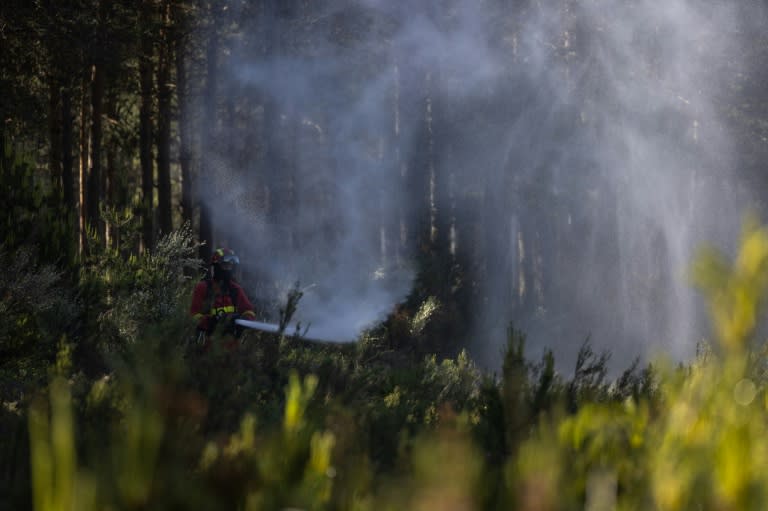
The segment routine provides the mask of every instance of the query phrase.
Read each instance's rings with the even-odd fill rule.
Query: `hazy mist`
[[[698,297],[685,276],[696,248],[705,241],[723,245],[734,242],[751,195],[739,180],[732,139],[720,103],[739,68],[740,29],[750,13],[734,11],[730,2],[677,0],[548,2],[362,0],[358,2],[312,3],[309,23],[294,27],[267,9],[248,14],[233,4],[226,15],[240,26],[240,40],[228,42],[233,49],[220,63],[221,94],[270,106],[274,119],[263,108],[244,113],[238,125],[220,125],[219,144],[203,147],[215,229],[272,288],[254,288],[252,294],[277,292],[297,281],[307,287],[296,316],[316,337],[347,341],[384,316],[409,293],[414,276],[413,253],[384,257],[399,240],[381,230],[382,224],[417,226],[428,222],[429,209],[416,204],[403,174],[435,171],[448,184],[434,191],[436,202],[451,205],[446,225],[481,220],[493,237],[451,239],[456,250],[489,261],[489,270],[476,276],[486,299],[476,303],[471,337],[463,341],[481,363],[496,365],[510,320],[527,332],[532,355],[549,346],[568,368],[585,337],[598,348],[610,348],[617,366],[660,349],[676,357],[689,356],[706,330]],[[289,155],[295,177],[290,211],[276,216],[265,213],[269,198],[258,195],[259,183],[280,178],[280,169],[264,169],[264,155],[244,164],[232,156],[264,130],[275,130],[269,154]],[[524,263],[541,277],[536,308],[523,311],[512,304],[521,291],[518,274]],[[440,129],[430,164],[418,166],[411,157],[434,125],[428,115],[438,116]],[[299,47],[278,44],[267,55],[257,35],[266,28],[291,32]],[[356,28],[345,35],[335,30],[345,23]]]

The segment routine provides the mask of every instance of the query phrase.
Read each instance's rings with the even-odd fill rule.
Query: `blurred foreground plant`
[[[676,366],[662,359],[655,364],[657,386],[653,394],[624,392],[624,403],[606,399],[605,386],[599,383],[595,392],[579,396],[580,407],[570,407],[574,413],[568,414],[556,407],[543,415],[538,426],[526,434],[516,456],[508,461],[506,486],[519,510],[569,509],[606,510],[652,509],[663,510],[759,510],[768,508],[768,400],[764,379],[754,370],[764,365],[762,350],[752,350],[768,283],[768,230],[750,219],[745,224],[739,248],[733,262],[714,248],[704,248],[693,264],[693,277],[707,300],[716,343],[714,352],[705,352],[687,366]]]
[[[765,386],[750,369],[763,354],[754,354],[755,332],[768,287],[768,230],[750,217],[744,224],[739,249],[732,264],[724,255],[711,247],[703,249],[693,268],[693,278],[706,296],[720,355],[700,357],[685,374],[667,369],[662,390],[666,406],[650,430],[654,448],[649,461],[652,471],[654,501],[659,509],[685,509],[700,506],[739,510],[765,509],[768,503],[768,405]]]
[[[607,356],[594,353],[585,342],[570,381],[554,373],[553,353],[547,352],[538,366],[525,360],[523,335],[511,328],[500,378],[481,378],[466,355],[439,362],[434,357],[406,366],[373,359],[366,367],[353,351],[339,352],[331,365],[329,355],[292,345],[275,371],[280,379],[261,386],[258,379],[241,384],[221,366],[226,392],[218,393],[228,406],[253,399],[234,431],[231,420],[203,439],[199,417],[170,416],[154,387],[172,389],[171,396],[184,395],[168,375],[169,360],[159,357],[162,377],[141,372],[151,357],[134,357],[134,372],[122,373],[122,384],[95,383],[88,397],[115,393],[112,412],[118,420],[108,441],[95,455],[109,457],[108,470],[91,460],[77,462],[70,382],[58,377],[50,384],[50,398],[33,404],[29,419],[36,509],[193,509],[422,510],[518,509],[523,510],[768,510],[768,399],[761,352],[755,346],[760,307],[768,286],[768,230],[747,222],[734,263],[709,248],[694,263],[694,276],[709,303],[717,349],[681,366],[659,359],[650,370],[635,375],[636,364],[613,385],[604,378]],[[271,390],[276,381],[286,383],[284,401]],[[267,413],[279,404],[279,418]],[[322,377],[310,375],[320,368]]]
[[[85,511],[95,509],[96,483],[92,478],[78,469],[77,459],[74,437],[74,427],[70,392],[68,384],[62,377],[55,377],[50,385],[50,402],[40,399],[33,404],[29,412],[29,421],[32,467],[33,503],[36,510],[43,511],[80,510]]]
[[[693,266],[693,280],[706,294],[710,313],[716,336],[721,348],[732,353],[741,352],[747,348],[758,321],[760,309],[768,287],[768,229],[760,226],[754,218],[748,218],[743,227],[740,246],[734,262],[730,264],[725,255],[712,247],[703,248]]]
[[[288,507],[307,509],[325,509],[330,499],[335,471],[331,459],[335,440],[332,433],[313,429],[307,421],[306,411],[317,385],[316,377],[309,375],[302,381],[294,371],[290,376],[287,388],[282,429],[274,434],[264,437],[257,435],[255,416],[248,414],[242,420],[240,430],[222,442],[210,442],[204,449],[200,463],[200,468],[209,480],[223,491],[228,492],[234,506],[250,510],[282,509]],[[225,480],[220,479],[225,473]]]

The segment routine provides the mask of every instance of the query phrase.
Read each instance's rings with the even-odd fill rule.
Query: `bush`
[[[0,401],[6,402],[19,400],[25,393],[45,383],[48,367],[54,360],[58,344],[62,338],[72,335],[74,323],[79,311],[79,305],[73,295],[65,286],[63,274],[53,266],[39,264],[34,251],[27,247],[21,247],[12,255],[0,244],[0,266],[5,269],[0,275],[0,316],[5,321],[0,331]]]

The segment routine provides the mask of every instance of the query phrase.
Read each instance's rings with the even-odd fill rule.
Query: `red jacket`
[[[208,317],[220,314],[228,314],[237,313],[247,318],[255,318],[252,305],[241,286],[233,281],[228,282],[230,290],[223,290],[219,282],[214,280],[203,280],[198,283],[193,292],[190,314],[197,321],[200,328],[207,329],[207,321]],[[235,303],[232,302],[235,297]]]

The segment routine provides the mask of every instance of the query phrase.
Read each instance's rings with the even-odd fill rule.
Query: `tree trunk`
[[[280,166],[278,150],[278,126],[280,117],[275,100],[267,94],[264,98],[263,104],[264,116],[264,141],[265,145],[263,166],[264,164],[266,214],[270,225],[277,230],[271,237],[277,240],[283,240],[283,233],[279,231],[279,202],[276,184],[274,180]],[[279,35],[281,31],[277,25],[278,17],[277,0],[268,0],[263,3],[264,12],[262,18],[265,22],[262,26],[264,41],[264,58],[269,59],[279,51]]]
[[[67,214],[75,210],[76,204],[74,193],[74,183],[72,146],[73,142],[73,120],[71,110],[71,98],[69,90],[64,89],[61,93],[62,152],[62,176],[63,198],[64,207]]]
[[[87,220],[91,227],[101,235],[103,231],[99,216],[100,204],[103,196],[102,187],[102,165],[101,160],[103,127],[102,123],[104,88],[105,79],[103,62],[99,59],[93,67],[91,87],[91,167],[87,182]]]
[[[150,30],[152,18],[152,4],[150,0],[144,0],[141,7],[140,18],[141,41],[140,39],[141,53],[139,64],[140,91],[141,97],[139,116],[139,151],[141,171],[142,206],[142,249],[147,249],[152,247],[154,243],[153,216],[153,199],[154,181],[152,157],[152,93],[153,85],[152,72],[153,44]]]
[[[218,48],[219,42],[215,24],[210,24],[206,52],[206,62],[207,66],[206,81],[204,96],[204,111],[202,131],[203,146],[210,147],[215,134],[218,61]],[[203,192],[211,189],[210,175],[211,171],[211,159],[205,150],[201,156],[201,170],[195,192],[198,203],[200,215],[199,226],[199,239],[201,243],[199,255],[204,261],[209,261],[212,253],[213,231],[210,209],[202,196]]]
[[[192,225],[194,217],[192,153],[191,145],[190,120],[188,113],[187,77],[186,46],[187,42],[183,16],[180,12],[178,3],[176,3],[174,13],[174,25],[178,31],[175,38],[176,92],[178,107],[179,160],[181,179],[181,208],[183,221]]]
[[[294,144],[299,132],[300,113],[293,106],[281,111],[275,101],[266,98],[264,106],[265,126],[265,177],[268,184],[267,216],[275,231],[273,238],[280,246],[280,250],[294,251],[297,247],[298,240],[289,219],[296,210],[296,174],[297,164],[295,151],[290,152],[283,149]],[[276,21],[267,30],[265,36],[267,58],[273,56],[284,57],[288,56],[294,35],[290,29],[290,22],[296,15],[300,6],[296,0],[273,0],[266,3],[266,19]]]
[[[61,103],[61,88],[58,80],[52,73],[49,77],[49,108],[48,113],[49,135],[49,142],[50,146],[49,155],[49,167],[50,177],[54,190],[62,190],[63,183],[62,180],[62,125],[60,121]]]
[[[82,81],[81,94],[79,137],[79,169],[78,182],[79,204],[78,222],[79,238],[79,250],[80,254],[85,254],[87,237],[86,231],[88,206],[86,200],[87,177],[90,164],[89,133],[88,128],[89,110],[88,77],[84,76]]]
[[[395,76],[393,106],[393,144],[395,152],[394,166],[398,175],[397,185],[399,189],[397,193],[408,190],[406,178],[408,174],[408,161],[403,156],[404,144],[401,136],[402,132],[401,119],[403,110],[402,100],[401,79],[399,63],[395,61],[394,66]],[[395,259],[399,264],[405,259],[410,247],[408,245],[408,236],[410,211],[403,205],[405,201],[399,201],[396,223],[392,229],[392,240],[398,240],[394,244],[395,248]]]
[[[118,211],[126,206],[121,196],[121,184],[116,170],[117,160],[117,148],[115,143],[111,141],[111,137],[107,137],[108,142],[106,144],[105,151],[106,164],[103,182],[104,182],[105,198],[106,203]],[[119,248],[120,243],[119,236],[119,226],[111,224],[106,219],[105,232],[105,243],[107,247]],[[106,113],[108,119],[116,119],[118,114],[116,109],[117,93],[115,87],[111,87],[106,96]]]
[[[411,253],[419,252],[424,256],[430,250],[433,232],[433,201],[434,197],[431,188],[433,183],[432,142],[432,133],[430,75],[427,70],[420,78],[419,89],[414,96],[412,103],[407,106],[404,111],[419,112],[419,120],[412,151],[410,153],[404,176],[405,189],[409,195],[408,203],[411,209],[406,213],[406,250]]]
[[[168,234],[173,230],[171,199],[170,152],[171,124],[171,106],[172,86],[170,82],[171,78],[171,60],[172,56],[171,39],[169,33],[171,20],[170,15],[170,4],[168,0],[164,0],[161,5],[161,26],[157,76],[158,92],[158,122],[157,145],[158,193],[159,227],[162,234]]]

